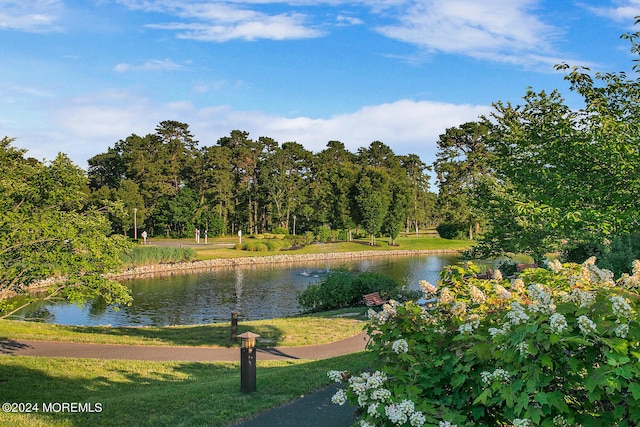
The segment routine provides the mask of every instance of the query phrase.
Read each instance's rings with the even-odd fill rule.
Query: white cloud
[[[226,2],[146,1],[142,2],[127,0],[119,2],[130,8],[150,12],[162,12],[182,19],[179,21],[147,24],[147,28],[175,31],[178,38],[205,41],[223,42],[236,39],[251,40],[263,39],[280,40],[313,38],[322,36],[325,32],[307,25],[307,16],[303,14],[294,12],[275,14],[264,13]]]
[[[640,0],[619,0],[613,2],[611,6],[601,6],[599,7],[586,4],[583,6],[598,15],[606,17],[619,22],[626,22],[631,25],[634,21],[634,18],[640,14]]]
[[[558,31],[541,21],[533,12],[538,1],[532,0],[489,0],[481,2],[474,0],[449,0],[445,2],[434,0],[425,0],[412,3],[398,13],[397,17],[398,23],[379,27],[378,31],[391,38],[417,45],[430,51],[464,55],[477,58],[510,63],[527,63],[533,56],[544,57],[552,50],[553,40]]]
[[[0,0],[0,30],[16,30],[30,32],[52,31],[56,29],[55,24],[60,17],[63,10],[63,5],[61,0],[33,0],[29,1],[21,0]]]
[[[115,71],[120,73],[130,71],[169,71],[184,70],[185,67],[176,63],[169,59],[163,60],[151,60],[139,65],[134,65],[123,63],[117,64],[114,68]]]
[[[106,92],[72,100],[61,106],[50,120],[52,128],[48,131],[47,146],[33,144],[33,139],[26,147],[50,159],[59,151],[65,152],[80,166],[85,167],[88,158],[105,151],[117,141],[134,133],[141,135],[152,133],[161,120],[177,120],[187,123],[201,146],[211,146],[234,129],[246,130],[255,139],[261,136],[273,137],[278,142],[296,141],[315,153],[324,149],[329,140],[340,140],[353,152],[378,139],[388,145],[398,154],[416,153],[427,163],[431,163],[435,157],[437,139],[448,127],[457,126],[465,122],[477,120],[480,115],[488,113],[492,107],[480,105],[462,105],[425,101],[400,100],[392,103],[364,107],[357,111],[322,118],[277,116],[258,111],[239,111],[227,106],[218,106],[198,108],[186,101],[159,105],[142,98],[137,94],[122,92]],[[18,142],[19,147],[26,139],[22,136]]]

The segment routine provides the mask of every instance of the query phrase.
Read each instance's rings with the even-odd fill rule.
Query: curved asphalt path
[[[16,340],[5,338],[0,338],[0,354],[22,356],[87,358],[131,360],[204,362],[205,361],[240,361],[240,348],[210,347],[158,346],[81,343],[52,341]],[[352,353],[365,350],[367,336],[364,331],[357,335],[346,339],[331,343],[307,346],[293,347],[257,347],[257,360],[316,359],[324,359]]]

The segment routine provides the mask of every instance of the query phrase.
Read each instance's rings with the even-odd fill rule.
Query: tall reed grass
[[[192,261],[196,258],[196,253],[194,249],[190,248],[169,247],[159,246],[134,246],[130,252],[124,253],[120,256],[126,267],[164,263],[168,263]]]

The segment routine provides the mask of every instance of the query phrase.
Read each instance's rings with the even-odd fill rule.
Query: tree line
[[[429,166],[416,155],[396,155],[390,147],[377,140],[353,153],[347,150],[341,141],[329,141],[325,149],[315,154],[296,142],[279,143],[270,137],[250,138],[248,132],[234,130],[211,146],[200,146],[185,123],[169,120],[160,122],[153,133],[143,136],[131,135],[89,160],[88,178],[93,204],[107,206],[114,229],[123,234],[131,233],[134,219],[132,213],[136,209],[136,223],[154,235],[179,236],[190,235],[195,228],[209,230],[210,235],[233,234],[240,230],[248,235],[280,230],[294,234],[325,227],[334,230],[352,230],[359,227],[373,238],[381,233],[395,238],[401,231],[415,230],[432,225],[435,220],[435,195],[429,191]]]

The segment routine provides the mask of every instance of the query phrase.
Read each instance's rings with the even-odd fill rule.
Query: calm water
[[[232,310],[240,311],[239,318],[246,320],[257,320],[298,314],[301,310],[296,299],[297,293],[302,291],[310,284],[318,281],[331,270],[342,269],[354,272],[373,271],[391,276],[413,289],[420,289],[419,281],[423,279],[435,283],[442,268],[446,265],[457,262],[457,256],[453,255],[435,256],[400,256],[353,260],[288,265],[282,264],[203,271],[190,274],[131,280],[124,282],[132,289],[133,305],[116,311],[113,307],[108,307],[100,298],[81,308],[61,302],[41,304],[33,304],[20,314],[22,318],[37,318],[49,323],[76,325],[148,326],[185,325],[228,321]]]

